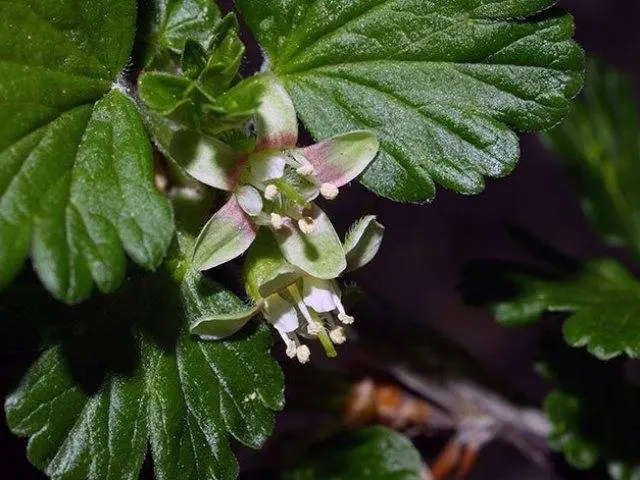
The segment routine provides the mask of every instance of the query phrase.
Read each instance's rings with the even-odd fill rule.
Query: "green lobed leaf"
[[[544,406],[547,416],[553,425],[553,429],[550,435],[549,444],[555,450],[563,452],[568,462],[577,469],[585,470],[593,468],[599,459],[599,450],[597,444],[580,436],[576,431],[580,421],[581,411],[580,398],[560,391],[552,391],[545,399]]]
[[[551,148],[565,163],[582,201],[584,210],[606,239],[613,243],[626,243],[640,256],[640,190],[636,187],[640,176],[640,119],[637,108],[637,101],[630,81],[616,71],[609,70],[595,61],[590,61],[588,68],[584,94],[581,101],[575,104],[569,117],[558,127],[543,136]]]
[[[569,349],[560,341],[551,340],[543,336],[542,361],[537,367],[556,387],[547,397],[544,403],[545,410],[552,425],[549,441],[550,446],[555,450],[563,453],[570,464],[581,470],[589,469],[600,463],[606,464],[611,478],[618,480],[636,480],[640,474],[640,452],[634,439],[640,426],[640,412],[637,407],[640,397],[640,388],[626,372],[625,362],[621,359],[608,362],[602,362],[581,350]]]
[[[194,40],[204,46],[208,43],[215,27],[220,21],[220,12],[214,0],[146,0],[142,3],[143,11],[143,23],[147,30],[141,34],[148,44],[146,55],[145,64],[162,64],[167,61],[166,56],[168,52],[182,52],[188,39]]]
[[[506,176],[514,167],[519,156],[518,139],[512,129],[528,131],[551,127],[567,114],[570,100],[579,91],[582,81],[583,55],[579,46],[572,42],[573,24],[571,17],[551,9],[557,0],[452,0],[433,2],[418,0],[358,0],[347,2],[336,0],[238,0],[238,6],[266,52],[269,67],[281,78],[292,96],[299,116],[315,138],[327,138],[339,133],[364,128],[376,131],[382,152],[361,178],[364,184],[376,193],[398,201],[420,202],[434,198],[436,182],[459,193],[472,194],[484,190],[484,177]]]
[[[600,359],[607,360],[624,353],[633,358],[640,358],[640,283],[621,265],[615,260],[605,259],[588,263],[577,276],[561,281],[551,281],[528,277],[520,277],[516,279],[524,291],[516,298],[496,304],[493,308],[500,323],[515,325],[524,324],[537,320],[545,311],[556,312],[567,312],[569,316],[564,325],[564,335],[567,342],[576,347],[586,347],[588,351]]]
[[[0,134],[0,287],[6,286],[20,270],[31,248],[35,268],[43,282],[56,297],[71,304],[88,296],[95,281],[101,292],[115,291],[124,277],[126,261],[125,252],[142,266],[152,270],[159,265],[171,241],[173,222],[170,205],[154,188],[151,148],[142,122],[133,104],[123,92],[112,88],[112,83],[128,58],[135,30],[135,2],[128,0],[106,1],[91,0],[80,2],[0,2],[0,13],[4,27],[0,33]]]
[[[229,434],[247,446],[259,448],[273,429],[273,411],[283,407],[283,376],[277,364],[268,353],[272,340],[266,326],[254,323],[226,341],[204,342],[188,334],[188,324],[213,315],[232,313],[246,308],[238,299],[218,285],[194,272],[182,252],[190,252],[192,241],[180,234],[181,244],[174,243],[171,254],[159,273],[152,275],[138,271],[129,277],[120,291],[107,299],[98,297],[72,309],[43,299],[35,299],[43,317],[47,317],[58,341],[37,360],[5,403],[8,425],[15,434],[29,437],[27,452],[31,462],[54,479],[137,479],[149,443],[157,478],[161,480],[234,479],[237,473],[237,464],[228,441]],[[0,303],[2,315],[12,312],[10,290]]]
[[[407,438],[386,427],[376,426],[358,430],[342,433],[312,448],[302,465],[284,474],[285,480],[414,480],[421,479],[422,462],[418,452]]]

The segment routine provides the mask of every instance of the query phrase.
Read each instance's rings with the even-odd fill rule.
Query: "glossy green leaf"
[[[465,194],[479,193],[484,187],[484,176],[499,177],[513,170],[519,155],[518,139],[511,129],[527,131],[551,127],[567,114],[570,99],[579,91],[582,79],[582,51],[571,39],[574,27],[571,17],[551,9],[556,0],[451,0],[438,2],[418,0],[358,0],[347,2],[332,0],[238,0],[241,11],[266,52],[269,67],[283,80],[305,125],[317,139],[357,129],[374,129],[381,144],[381,153],[361,179],[364,184],[378,194],[400,201],[420,202],[434,198],[436,183]]]
[[[0,33],[0,137],[0,287],[7,285],[21,268],[31,248],[35,268],[48,289],[58,298],[70,303],[79,301],[89,295],[94,282],[104,293],[116,290],[123,278],[126,264],[125,251],[139,264],[152,270],[159,265],[171,240],[173,223],[170,206],[154,188],[151,149],[143,124],[132,102],[124,93],[112,88],[112,82],[127,60],[132,45],[135,25],[135,2],[122,0],[111,2],[92,0],[84,2],[0,2],[0,13],[4,27]]]
[[[640,175],[640,118],[638,114],[637,101],[631,83],[618,72],[606,69],[594,61],[589,63],[583,99],[575,104],[569,117],[561,125],[544,136],[551,148],[566,164],[572,180],[582,199],[584,210],[606,239],[614,244],[626,243],[640,256],[640,191],[637,186]]]
[[[371,427],[343,433],[329,439],[308,451],[308,458],[297,468],[283,475],[286,480],[420,480],[422,464],[420,455],[409,439],[385,427]]]
[[[73,309],[35,297],[41,317],[48,317],[56,342],[33,365],[5,403],[8,425],[15,434],[29,438],[27,451],[30,461],[54,479],[137,480],[149,443],[157,479],[162,480],[231,480],[236,478],[237,464],[228,441],[228,435],[253,448],[261,446],[273,429],[273,411],[283,406],[283,375],[269,353],[272,338],[264,325],[254,323],[225,341],[201,341],[188,333],[188,326],[204,318],[240,311],[245,307],[236,297],[194,271],[176,245],[162,269],[154,275],[138,271],[130,276],[121,290],[107,300],[95,298]],[[0,316],[11,311],[11,290],[0,301]],[[190,252],[192,244],[181,234],[181,251]]]
[[[237,26],[228,30],[218,46],[211,51],[211,56],[201,74],[200,79],[204,89],[213,96],[218,96],[228,89],[237,77],[244,53],[244,46],[238,35]]]
[[[569,278],[564,281],[551,281],[534,278],[521,277],[516,279],[524,291],[516,298],[495,305],[495,312],[498,320],[505,324],[524,324],[537,320],[545,311],[556,312],[567,312],[569,316],[564,325],[564,335],[567,342],[573,346],[584,347],[595,356],[604,360],[623,354],[636,358],[640,356],[640,283],[621,265],[614,260],[607,259],[588,263],[582,272],[574,278]]]

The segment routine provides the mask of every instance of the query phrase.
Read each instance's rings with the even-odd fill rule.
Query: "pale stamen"
[[[315,229],[315,225],[313,219],[310,217],[306,216],[298,220],[298,224],[299,228],[304,234],[308,234],[312,233]]]
[[[289,338],[289,337],[286,333],[280,332],[278,329],[278,331],[286,346],[286,355],[290,358],[292,358],[296,357],[297,347],[295,342]]]
[[[264,196],[266,200],[272,201],[276,199],[279,193],[279,190],[277,186],[272,184],[268,184],[270,185],[267,185],[264,192]]]
[[[270,222],[273,228],[277,230],[281,229],[283,226],[285,217],[282,216],[276,213],[271,213],[270,216]]]
[[[313,321],[309,323],[308,322],[307,331],[310,335],[317,336],[322,330],[322,324],[318,322]]]
[[[305,345],[299,345],[296,350],[296,354],[298,361],[302,364],[308,363],[310,359],[310,355],[311,353],[309,348]]]
[[[296,304],[297,307],[300,312],[309,325],[316,323],[305,303],[297,288],[294,286],[289,286],[288,290]]]
[[[352,324],[354,321],[354,317],[347,314],[341,301],[340,296],[336,292],[334,287],[332,284],[332,291],[331,295],[335,306],[338,311],[338,318],[342,323],[347,324]]]
[[[320,192],[323,197],[328,200],[332,200],[336,198],[337,197],[339,193],[339,188],[334,185],[330,183],[322,183],[320,188]]]
[[[315,174],[315,170],[313,166],[309,164],[305,164],[307,165],[303,165],[296,170],[297,173],[302,176],[311,176]]]
[[[349,315],[345,313],[339,313],[338,315],[338,319],[343,323],[348,325],[354,323],[354,317]]]
[[[339,327],[332,329],[329,334],[330,337],[333,342],[337,344],[342,344],[346,342],[346,336],[343,328]]]

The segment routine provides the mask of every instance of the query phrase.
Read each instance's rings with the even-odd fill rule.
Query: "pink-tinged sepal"
[[[363,130],[335,136],[308,147],[297,150],[313,167],[315,176],[320,183],[330,185],[334,187],[341,187],[360,175],[376,156],[379,148],[379,143],[376,136],[373,132]]]
[[[198,238],[194,249],[193,266],[199,270],[208,270],[236,258],[247,250],[257,236],[257,227],[251,218],[241,207],[235,195],[232,195],[228,202],[219,210],[212,217],[203,229]]]
[[[292,101],[283,85],[272,75],[265,74],[256,79],[263,87],[260,106],[257,111],[256,117],[257,142],[255,151],[292,148],[296,146],[298,135],[298,129],[297,116]]]

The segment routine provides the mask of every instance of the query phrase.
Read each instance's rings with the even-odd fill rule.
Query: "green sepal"
[[[321,209],[312,203],[307,214],[312,219],[315,226],[313,231],[309,233],[302,233],[297,225],[288,218],[282,229],[272,229],[281,251],[287,261],[314,277],[322,279],[333,279],[338,277],[345,269],[347,265],[343,246],[328,217]]]
[[[199,82],[205,90],[214,96],[218,96],[228,89],[232,84],[233,80],[237,78],[237,74],[240,67],[245,49],[235,30],[229,30],[215,50],[213,51],[199,77]]]
[[[375,215],[370,215],[364,217],[353,224],[346,236],[344,246],[347,263],[347,271],[354,270],[363,266],[370,262],[376,255],[381,245],[384,233],[384,226],[377,221]]]
[[[221,43],[229,34],[229,32],[238,32],[239,26],[236,15],[232,13],[229,13],[223,17],[212,32],[207,45],[207,51],[210,53],[218,49]]]
[[[258,313],[259,308],[256,306],[243,310],[226,314],[216,314],[198,318],[195,322],[190,325],[190,333],[199,336],[204,340],[220,340],[228,337],[234,334],[238,331],[252,318]]]
[[[189,38],[185,43],[185,46],[181,56],[181,63],[183,74],[191,79],[196,79],[201,73],[205,67],[207,62],[207,53],[200,43]]]
[[[380,144],[374,131],[367,130],[356,130],[340,134],[298,150],[315,169],[315,176],[320,183],[329,183],[337,187],[347,184],[362,174],[378,154]]]
[[[248,251],[244,266],[245,283],[247,292],[254,300],[258,301],[284,289],[300,278],[304,273],[285,260],[271,232],[262,228],[256,239]]]
[[[173,132],[168,152],[171,158],[191,176],[201,182],[212,187],[223,190],[231,191],[236,187],[238,170],[242,167],[243,156],[228,145],[210,136],[202,134],[194,130],[182,130],[177,132]]]
[[[138,81],[138,95],[147,106],[163,115],[169,115],[175,111],[184,102],[192,83],[190,80],[181,76],[163,72],[143,72]]]
[[[288,93],[278,78],[269,73],[254,76],[252,81],[261,85],[262,89],[260,97],[260,104],[256,114],[257,150],[267,150],[273,148],[295,147],[298,136],[298,124],[296,110]]]

